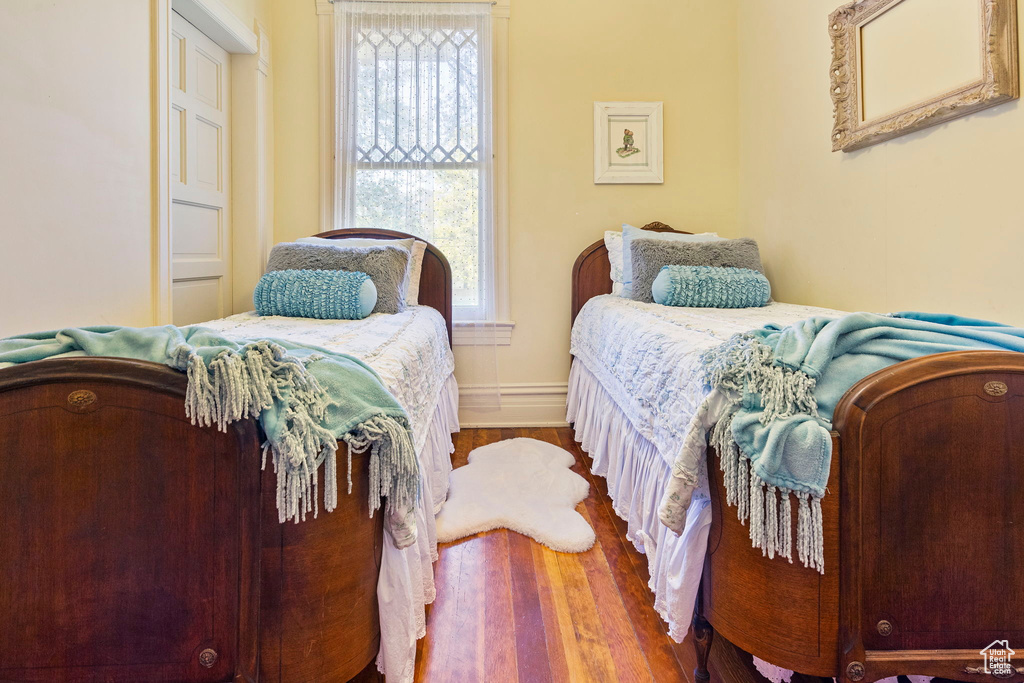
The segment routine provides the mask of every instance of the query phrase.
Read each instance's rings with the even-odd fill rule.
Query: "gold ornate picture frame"
[[[976,0],[980,10],[978,44],[981,63],[980,78],[884,114],[867,119],[863,102],[865,81],[862,39],[864,27],[906,0],[860,0],[840,6],[829,16],[829,32],[832,42],[832,62],[830,68],[830,84],[834,110],[832,150],[849,152],[973,113],[1019,97],[1016,6],[1018,0]]]

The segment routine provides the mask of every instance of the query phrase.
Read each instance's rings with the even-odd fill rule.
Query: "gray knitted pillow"
[[[394,246],[348,247],[299,243],[282,243],[273,247],[268,260],[266,271],[295,270],[341,270],[367,273],[378,291],[377,303],[372,312],[391,314],[402,312],[406,307],[406,277],[410,255],[407,250]]]
[[[637,239],[632,242],[630,254],[633,273],[632,299],[653,304],[652,286],[662,267],[668,265],[701,266],[744,268],[764,273],[756,241],[748,238],[707,242],[670,242],[653,239]]]

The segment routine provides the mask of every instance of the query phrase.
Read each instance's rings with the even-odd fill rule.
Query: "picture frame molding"
[[[663,136],[663,102],[594,102],[594,184],[664,184]],[[612,166],[611,161],[611,151],[607,143],[609,135],[609,119],[616,116],[647,116],[647,164],[628,169]]]
[[[967,115],[1018,98],[1019,94],[1016,0],[978,0],[982,14],[979,48],[981,52],[982,74],[980,79],[903,108],[893,113],[868,121],[861,120],[861,84],[860,33],[863,26],[904,0],[858,0],[842,5],[829,15],[829,33],[832,43],[832,61],[830,67],[830,90],[834,112],[834,124],[832,132],[832,150],[849,152]]]

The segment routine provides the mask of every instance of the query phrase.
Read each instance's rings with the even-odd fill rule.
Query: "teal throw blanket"
[[[975,350],[1024,351],[1024,329],[956,316],[906,312],[887,316],[861,312],[838,318],[814,317],[784,328],[774,325],[738,335],[701,356],[708,385],[726,398],[708,440],[720,455],[729,504],[737,506],[741,522],[749,518],[752,544],[771,557],[778,553],[791,560],[791,495],[798,502],[798,552],[803,564],[824,571],[820,502],[828,480],[832,445],[830,432],[832,414],[839,400],[858,381],[884,367],[920,356],[952,351]]]
[[[349,452],[348,486],[351,493],[351,453],[370,450],[370,515],[380,508],[384,496],[390,531],[399,549],[416,541],[415,507],[419,491],[419,471],[407,415],[369,366],[350,356],[283,340],[230,340],[207,328],[174,326],[135,328],[108,326],[45,332],[0,340],[0,368],[19,363],[74,356],[113,356],[155,362],[188,373],[185,413],[194,424],[225,429],[228,423],[247,418],[258,419],[267,438],[262,456],[270,452],[278,479],[277,504],[281,521],[304,519],[307,512],[317,513],[317,469],[325,465],[324,508],[333,511],[337,501],[336,451],[339,439],[347,443]]]

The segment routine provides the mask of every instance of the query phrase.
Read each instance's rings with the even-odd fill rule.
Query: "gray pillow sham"
[[[653,304],[652,286],[662,267],[668,265],[703,266],[744,268],[764,273],[756,241],[748,237],[710,242],[669,242],[652,239],[638,239],[632,242],[630,254],[633,276],[632,299]]]
[[[407,250],[394,246],[346,247],[316,244],[294,243],[282,243],[274,246],[268,260],[266,271],[295,270],[341,270],[367,273],[378,291],[377,302],[372,312],[392,314],[404,311],[406,307],[406,278],[410,256]]]

